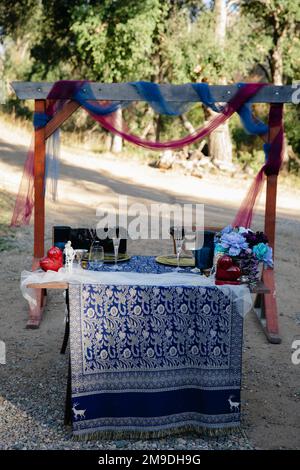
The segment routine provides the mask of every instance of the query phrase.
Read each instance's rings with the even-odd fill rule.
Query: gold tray
[[[104,259],[104,263],[107,264],[111,264],[115,262],[114,255],[112,254],[105,254]],[[118,257],[118,263],[121,262],[129,261],[131,258],[132,257],[126,254],[119,254]],[[87,269],[89,260],[87,258],[81,260],[81,265],[83,269]]]
[[[177,259],[176,255],[168,255],[164,256],[159,256],[155,258],[156,262],[157,262],[164,265],[173,266],[177,267]],[[195,267],[195,259],[187,256],[182,256],[181,258],[180,256],[179,266],[182,267]]]
[[[126,254],[120,253],[122,254],[118,254],[118,263],[121,262],[129,261],[131,258],[132,257],[127,254]],[[104,263],[113,263],[115,262],[115,258],[113,254],[105,254],[104,259]]]

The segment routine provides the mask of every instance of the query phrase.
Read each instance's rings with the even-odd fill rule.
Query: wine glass
[[[174,239],[176,248],[176,252],[177,266],[176,271],[182,271],[184,270],[179,267],[180,263],[180,256],[184,239],[183,235],[183,231],[182,227],[176,227],[175,225],[174,230]]]
[[[103,264],[104,262],[104,250],[100,242],[96,240],[92,244],[90,249],[89,260],[89,267],[93,270],[99,270]]]
[[[118,260],[118,255],[120,242],[120,238],[116,237],[113,237],[112,240],[113,240],[114,254],[114,265],[112,268],[112,269],[117,271],[123,269],[117,264]]]
[[[84,256],[88,253],[88,250],[86,249],[75,249],[75,259],[79,268],[81,265],[82,260]]]

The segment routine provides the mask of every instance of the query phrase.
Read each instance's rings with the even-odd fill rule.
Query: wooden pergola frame
[[[46,141],[80,106],[76,101],[66,100],[65,104],[45,126],[35,130],[34,149],[34,248],[32,269],[36,269],[39,265],[39,260],[44,256],[45,216],[45,203],[44,190]],[[275,280],[275,273],[273,269],[264,269],[262,276],[264,287],[258,290],[255,306],[255,311],[268,339],[272,343],[280,343],[281,339],[279,335]],[[113,84],[89,83],[83,89],[87,100],[134,101],[141,101],[142,99],[135,88],[128,83]],[[12,82],[12,87],[19,99],[27,99],[34,100],[34,106],[35,112],[44,113],[47,105],[47,97],[54,83]],[[267,183],[265,209],[265,232],[269,239],[270,244],[274,251],[275,243],[277,176],[267,176]],[[295,90],[292,86],[270,86],[261,89],[250,101],[254,103],[292,103],[292,96]],[[160,85],[161,93],[167,101],[198,102],[199,98],[191,86],[187,85]],[[38,306],[30,310],[27,328],[38,328],[41,320],[46,297],[46,289],[37,289]],[[220,86],[210,86],[211,93],[216,102],[228,102],[238,89],[238,85]]]

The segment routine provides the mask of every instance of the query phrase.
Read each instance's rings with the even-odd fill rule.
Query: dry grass
[[[14,232],[9,226],[11,218],[13,207],[14,202],[12,196],[6,192],[0,189],[0,251],[9,250],[12,246],[12,241],[14,237]]]

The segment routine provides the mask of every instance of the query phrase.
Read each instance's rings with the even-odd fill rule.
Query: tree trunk
[[[160,136],[162,125],[162,116],[163,115],[159,114],[156,119],[156,134],[155,136],[156,142],[159,142],[160,138]]]
[[[279,86],[283,85],[283,68],[282,51],[281,38],[280,36],[279,38],[277,33],[273,35],[274,41],[274,46],[271,52],[271,59],[270,63],[271,65],[272,81],[274,85],[279,85]]]
[[[227,16],[226,1],[227,0],[215,0],[214,4],[215,24],[215,33],[216,43],[220,46],[224,46],[226,37]]]
[[[179,116],[179,117],[185,129],[191,134],[195,133],[196,131],[196,130],[192,124],[187,118],[184,114],[183,114]]]
[[[228,123],[226,122],[208,136],[208,141],[209,153],[215,163],[221,168],[230,170],[233,168],[232,161],[232,146]],[[214,6],[215,22],[215,33],[216,41],[219,47],[224,47],[226,38],[227,10],[226,7],[226,0],[215,0]],[[226,77],[221,77],[218,83],[226,85]],[[210,110],[208,111],[211,118],[217,114]]]
[[[123,142],[122,138],[118,135],[113,135],[112,141],[111,150],[113,153],[121,153],[122,151],[123,146]],[[117,129],[122,129],[122,109],[118,109],[116,112],[116,125]]]
[[[232,145],[231,140],[228,123],[224,123],[226,124],[221,125],[210,135],[209,144],[209,152],[212,157],[215,164],[224,170],[233,170],[232,157]]]

